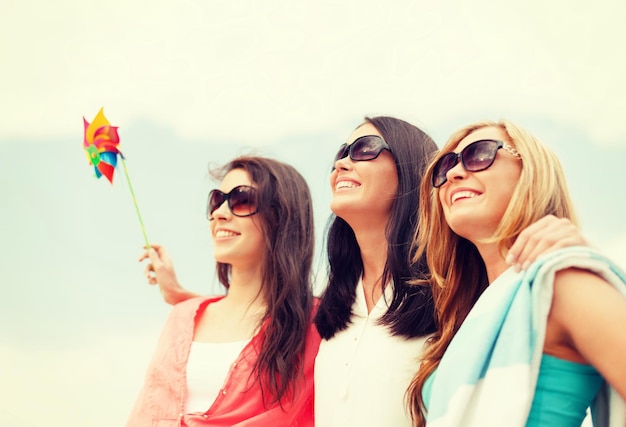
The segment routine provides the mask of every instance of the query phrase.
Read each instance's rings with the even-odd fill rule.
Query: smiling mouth
[[[480,195],[476,193],[471,191],[461,191],[452,195],[451,199],[451,203],[453,204],[457,201],[461,199],[465,199],[474,198],[479,196]]]
[[[337,182],[335,186],[335,190],[348,189],[356,188],[360,186],[361,185],[351,181],[339,181],[341,182]]]
[[[237,233],[227,230],[219,230],[215,233],[215,237],[218,238],[233,237],[239,235],[239,233]]]

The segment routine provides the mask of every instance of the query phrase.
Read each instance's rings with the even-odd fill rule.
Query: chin
[[[336,215],[340,217],[345,213],[349,211],[349,203],[348,203],[344,200],[339,200],[338,201],[336,197],[331,200],[330,207],[331,211]]]
[[[338,217],[349,223],[350,223],[351,218],[361,216],[363,215],[363,212],[357,209],[352,205],[346,203],[342,203],[338,206],[332,206],[331,204],[331,209],[334,214]]]
[[[475,223],[467,219],[457,218],[459,217],[447,220],[448,225],[453,232],[457,235],[461,237],[471,241],[472,238],[476,238],[476,232],[480,227],[480,223]]]
[[[216,262],[226,264],[230,264],[232,260],[232,257],[230,257],[226,254],[220,253],[214,253],[213,255]]]

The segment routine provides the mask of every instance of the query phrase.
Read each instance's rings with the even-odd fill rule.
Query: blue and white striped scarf
[[[626,276],[617,266],[593,249],[586,247],[572,247],[547,253],[525,271],[517,273],[510,269],[497,278],[480,297],[450,344],[435,373],[428,404],[428,427],[525,426],[533,398],[541,359],[548,315],[552,300],[554,276],[557,271],[570,267],[584,268],[596,272],[626,296]],[[594,427],[626,427],[626,403],[605,383],[592,408]]]

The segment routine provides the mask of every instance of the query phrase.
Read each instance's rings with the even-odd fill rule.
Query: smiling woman
[[[244,270],[247,275],[258,277],[259,283],[250,283],[246,286],[255,286],[260,290],[262,273],[261,268],[263,264],[265,252],[264,247],[264,235],[259,223],[252,217],[258,212],[257,192],[248,172],[243,169],[234,169],[227,173],[220,185],[220,190],[212,190],[209,196],[207,211],[214,247],[214,256],[220,265],[230,264],[231,273],[241,274],[242,266],[250,266],[253,270]],[[237,282],[236,277],[231,277],[231,281]]]
[[[625,425],[624,404],[626,397],[626,334],[614,325],[626,324],[626,275],[599,253],[587,247],[564,248],[544,255],[522,272],[515,271],[506,263],[505,254],[525,228],[545,214],[576,221],[560,161],[552,152],[528,132],[508,121],[476,123],[463,128],[452,136],[429,167],[422,186],[420,220],[421,227],[413,243],[418,263],[425,254],[432,276],[429,280],[439,321],[437,331],[430,340],[421,366],[411,385],[409,393],[414,419],[418,426],[464,426],[501,425],[574,427],[580,425],[591,405],[596,426]],[[614,394],[613,400],[605,400],[607,394]],[[415,281],[422,287],[426,281]]]
[[[419,183],[428,161],[438,150],[433,140],[423,131],[407,122],[391,117],[369,117],[350,134],[335,156],[334,168],[330,176],[332,215],[327,238],[329,277],[315,322],[323,339],[315,366],[315,406],[316,426],[326,427],[367,426],[410,426],[411,421],[406,412],[403,397],[412,376],[419,366],[418,358],[426,338],[435,328],[431,294],[429,287],[415,288],[408,285],[408,278],[425,274],[423,266],[415,265],[412,271],[408,262],[410,238],[417,225],[414,216],[419,207]]]
[[[518,183],[522,168],[520,154],[508,144],[501,141],[510,139],[506,133],[499,127],[486,127],[477,130],[460,142],[455,151],[442,156],[434,167],[432,176],[433,186],[439,189],[439,195],[446,220],[451,228],[470,230],[479,238],[488,238],[493,235],[509,203],[514,186]],[[486,192],[482,179],[468,180],[469,175],[488,178],[491,183],[490,191]],[[497,155],[498,161],[494,163]],[[456,161],[451,161],[452,156]]]
[[[320,340],[312,321],[313,300],[310,274],[313,252],[313,221],[311,197],[306,182],[294,168],[274,160],[257,157],[240,157],[227,164],[218,174],[221,179],[220,187],[209,193],[207,209],[219,280],[227,290],[226,296],[190,298],[174,307],[162,333],[156,352],[147,372],[144,386],[128,421],[128,427],[159,425],[216,426],[313,426],[313,366]],[[162,281],[174,274],[163,265],[168,256],[161,246],[155,245],[141,257],[149,257],[152,263],[149,269],[156,275],[149,280]]]

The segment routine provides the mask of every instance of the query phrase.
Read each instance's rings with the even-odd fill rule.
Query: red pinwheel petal
[[[114,167],[109,164],[104,162],[100,162],[97,167],[97,168],[101,174],[105,176],[110,182],[112,184],[113,181]]]

